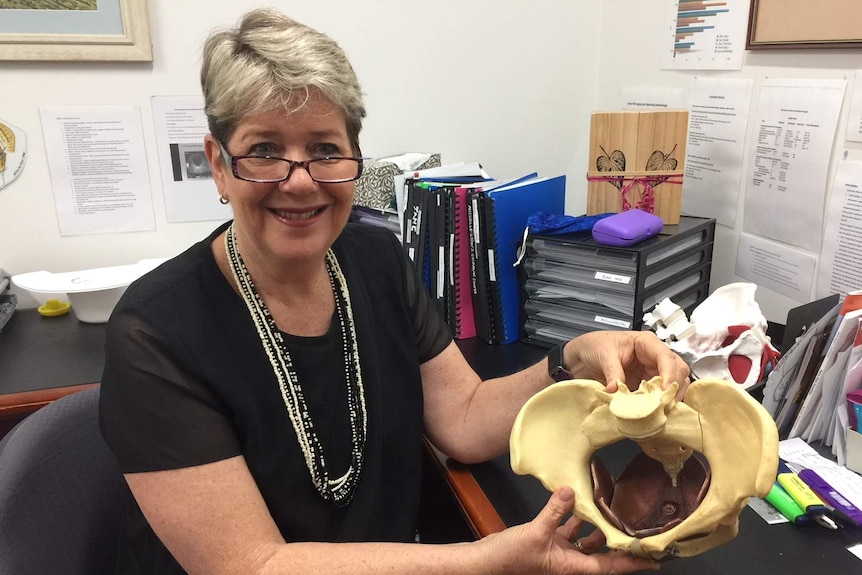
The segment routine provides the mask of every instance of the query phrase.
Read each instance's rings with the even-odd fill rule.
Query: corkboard
[[[862,2],[857,0],[751,0],[747,45],[749,49],[766,48],[844,48],[849,47],[862,48]]]

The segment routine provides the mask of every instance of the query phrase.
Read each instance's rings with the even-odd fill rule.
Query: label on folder
[[[598,280],[609,282],[618,283],[627,285],[631,283],[631,276],[626,276],[604,272],[596,272],[594,277]]]

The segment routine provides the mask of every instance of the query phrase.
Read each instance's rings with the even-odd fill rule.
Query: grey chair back
[[[64,397],[30,415],[13,428],[0,444],[0,575],[96,575],[113,573],[119,538],[124,531],[126,498],[131,496],[117,463],[102,437],[98,427],[99,388],[94,388]]]

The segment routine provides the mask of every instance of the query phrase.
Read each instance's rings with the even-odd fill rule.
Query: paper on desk
[[[800,369],[804,370],[806,350],[816,336],[830,329],[830,323],[839,315],[840,303],[808,328],[802,336],[787,350],[782,354],[781,359],[776,366],[770,373],[764,388],[763,406],[775,417],[785,402],[793,399],[789,388],[793,383]]]
[[[838,387],[835,400],[835,406],[829,430],[830,434],[834,436],[840,433],[842,437],[849,422],[846,412],[846,396],[848,392],[860,389],[860,382],[862,382],[862,366],[856,361],[858,354],[856,350],[861,346],[855,346],[851,352],[842,385],[836,386]],[[843,412],[845,419],[843,427],[838,420],[838,415]]]
[[[840,431],[842,437],[847,426],[846,424],[842,427],[838,427],[835,415],[838,407],[843,407],[845,403],[846,394],[851,391],[862,388],[862,317],[857,322],[857,328],[854,336],[852,346],[849,350],[847,362],[841,382],[837,382],[835,393],[833,400],[835,408],[828,433],[832,435]]]
[[[842,403],[836,407],[836,425],[833,431],[833,438],[832,453],[837,459],[839,465],[846,465],[846,438],[845,431],[849,426],[849,419],[847,413],[846,404]]]
[[[862,360],[860,360],[848,370],[848,372],[844,382],[843,393],[845,396],[850,393],[862,389]],[[851,363],[852,361],[852,355],[851,357]]]
[[[843,464],[846,454],[845,433],[850,424],[845,398],[850,392],[862,389],[862,345],[860,345],[861,330],[858,334],[848,362],[848,369],[836,404],[831,427],[831,432],[833,439],[832,453],[838,458],[839,464]],[[862,323],[859,328],[862,330]]]
[[[786,439],[779,442],[779,457],[797,471],[804,468],[813,470],[834,489],[856,507],[862,509],[862,476],[818,454],[816,450],[800,438]]]
[[[747,505],[754,511],[768,524],[775,524],[788,523],[789,519],[786,517],[766,500],[755,497],[751,497]]]
[[[788,378],[789,385],[786,386],[786,390],[778,405],[778,409],[774,416],[777,427],[781,430],[790,424],[799,406],[795,399],[797,395],[802,387],[808,371],[807,367],[811,361],[816,360],[813,356],[815,349],[819,347],[817,344],[817,338],[811,337],[806,339],[808,344],[805,348],[804,354],[795,367],[795,373],[792,378]],[[766,403],[766,393],[764,393],[764,406]]]
[[[830,425],[839,397],[846,371],[851,349],[847,349],[838,352],[834,363],[824,372],[821,383],[821,397],[815,410],[811,425],[800,436],[807,441],[823,441],[826,446],[832,446]]]
[[[809,391],[800,409],[799,413],[789,433],[789,437],[805,437],[810,440],[820,438],[811,434],[809,430],[818,424],[815,415],[823,400],[824,375],[835,363],[840,352],[848,349],[854,340],[859,327],[859,319],[862,315],[862,310],[855,310],[847,313],[842,320],[819,368]],[[834,404],[829,410],[830,415],[834,408]]]

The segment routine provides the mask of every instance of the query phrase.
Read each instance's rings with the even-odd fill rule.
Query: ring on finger
[[[583,545],[580,540],[581,539],[575,539],[572,543],[575,548],[581,553],[585,554],[587,553]]]

